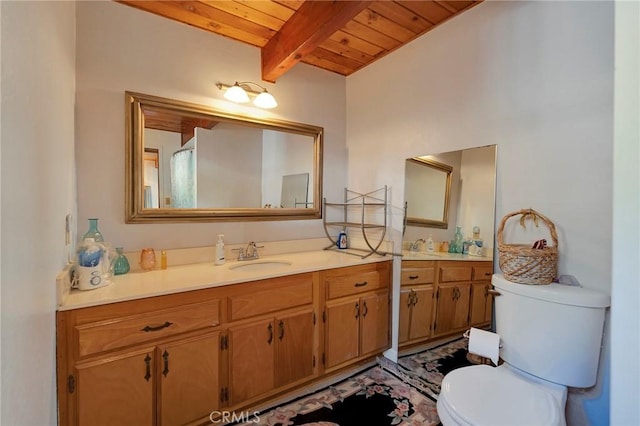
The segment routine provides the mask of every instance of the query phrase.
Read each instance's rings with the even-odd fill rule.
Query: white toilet
[[[498,367],[478,365],[456,369],[444,377],[437,403],[437,411],[443,425],[532,426],[566,425],[564,410],[567,397],[567,386],[584,388],[593,386],[596,381],[605,314],[610,301],[608,295],[581,287],[557,284],[541,285],[528,285],[509,282],[501,275],[494,275],[491,281],[499,295],[495,297],[496,332],[500,335],[502,345],[500,356],[505,362]]]

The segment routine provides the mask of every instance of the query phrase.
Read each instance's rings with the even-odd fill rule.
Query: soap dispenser
[[[224,237],[223,233],[218,235],[218,240],[216,244],[215,266],[216,265],[221,265],[225,263],[224,246],[223,237]]]
[[[426,242],[426,250],[428,253],[432,253],[435,251],[434,248],[434,242],[431,235],[430,234]]]

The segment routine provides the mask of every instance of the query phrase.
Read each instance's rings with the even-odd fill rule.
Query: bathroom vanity
[[[402,259],[400,301],[399,346],[404,347],[422,343],[449,335],[462,332],[470,327],[486,327],[490,325],[492,317],[491,277],[493,273],[493,263],[490,258],[440,253],[434,255],[409,253]]]
[[[164,270],[118,276],[112,285],[89,292],[73,292],[64,299],[57,314],[58,393],[60,425],[77,425],[111,423],[145,425],[208,424],[224,411],[241,410],[378,355],[390,346],[390,297],[391,261],[389,257],[371,256],[365,259],[333,251],[287,254],[286,261],[264,258],[245,268],[232,268],[244,262],[233,262],[217,267],[211,264],[174,267]]]

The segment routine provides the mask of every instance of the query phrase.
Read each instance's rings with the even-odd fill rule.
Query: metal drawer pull
[[[283,338],[285,333],[284,324],[282,320],[280,320],[279,323],[279,334],[278,339],[282,341]]]
[[[409,276],[410,281],[411,280],[414,280],[419,278],[419,275],[413,275]]]
[[[144,359],[144,360],[146,367],[146,373],[144,377],[146,381],[149,381],[151,377],[151,366],[150,364],[151,358],[148,353]]]
[[[495,296],[499,296],[502,294],[496,290],[492,289],[488,289],[490,290],[487,290],[487,293],[490,295]]]
[[[361,283],[355,283],[355,287],[363,287],[367,285],[368,283],[369,282],[365,281]]]
[[[172,325],[173,323],[166,321],[165,323],[159,326],[150,326],[148,325],[144,327],[141,331],[148,332],[158,331],[168,327]]]
[[[164,363],[164,368],[162,372],[163,376],[166,378],[169,372],[169,353],[165,350],[162,355],[162,356]]]
[[[268,326],[268,330],[269,336],[267,342],[270,346],[271,344],[274,336],[273,335],[273,327],[271,323],[270,322]]]

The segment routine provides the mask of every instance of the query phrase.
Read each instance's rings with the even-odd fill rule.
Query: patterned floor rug
[[[471,364],[466,359],[466,341],[461,339],[420,353],[400,358],[398,364],[386,359],[379,359],[379,365],[364,371],[320,391],[256,415],[248,422],[240,425],[285,426],[418,426],[434,426],[440,424],[436,409],[436,401],[442,379],[446,373],[456,368]]]
[[[432,398],[437,400],[440,391],[440,387],[443,377],[452,370],[462,367],[471,365],[467,358],[467,352],[468,340],[461,338],[421,352],[399,358],[398,363],[395,363],[385,358],[380,358],[378,361],[381,367],[399,377],[406,383],[420,390]]]

